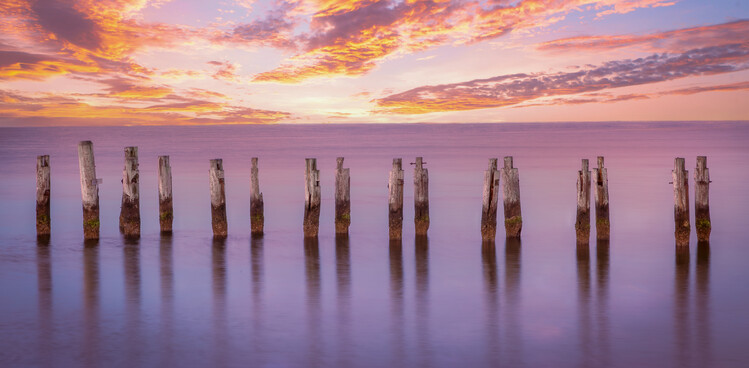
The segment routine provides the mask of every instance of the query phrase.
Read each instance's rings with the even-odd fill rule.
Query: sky
[[[0,126],[64,126],[345,123],[466,123],[597,121],[694,121],[749,120],[749,3],[743,0],[395,0],[2,0],[0,8]]]

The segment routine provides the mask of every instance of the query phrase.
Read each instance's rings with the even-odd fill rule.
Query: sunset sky
[[[79,125],[160,125],[283,123],[518,122],[684,120],[749,120],[749,3],[743,0],[427,0],[385,1],[363,0],[216,0],[2,0],[0,8],[0,126]]]

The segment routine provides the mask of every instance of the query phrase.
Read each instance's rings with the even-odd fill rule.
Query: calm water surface
[[[163,127],[0,129],[0,155],[3,159],[0,207],[0,367],[248,366],[255,367],[485,367],[745,367],[749,362],[749,190],[749,123],[583,123],[573,124]],[[505,242],[502,228],[495,244],[482,246],[480,234],[481,191],[488,158],[513,155],[520,174],[523,221],[522,242]],[[693,201],[695,156],[707,155],[711,178],[712,243],[697,246],[695,233],[689,252],[675,252],[671,170],[674,157],[686,157]],[[610,176],[611,243],[575,247],[576,174],[582,158],[594,159],[604,154]],[[387,180],[393,156],[410,163],[416,155],[424,156],[430,176],[430,227],[428,240],[414,239],[412,169],[406,164],[404,241],[393,245],[387,239]],[[97,246],[84,246],[76,143],[81,140],[93,140],[101,195],[101,239]],[[142,239],[136,242],[123,242],[118,231],[124,145],[140,149]],[[302,237],[304,157],[318,157],[323,198],[319,240],[305,242]],[[52,170],[52,236],[49,244],[38,244],[35,235],[35,155],[50,154]],[[230,238],[223,242],[212,241],[208,184],[208,159],[224,158]],[[344,155],[351,170],[352,223],[349,238],[334,237],[333,190],[335,157]],[[158,230],[157,155],[170,154],[174,180],[175,233],[161,237]],[[260,183],[265,201],[266,235],[259,240],[249,237],[249,177],[251,156],[260,156]]]

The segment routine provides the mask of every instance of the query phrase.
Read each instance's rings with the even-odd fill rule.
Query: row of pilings
[[[499,170],[497,158],[491,158],[484,179],[482,202],[481,231],[483,242],[495,241],[500,187],[503,199],[505,234],[508,239],[520,237],[523,221],[521,213],[519,171],[513,165],[513,157],[504,157],[504,166]],[[591,224],[590,188],[594,188],[596,237],[600,241],[607,241],[610,236],[608,174],[604,164],[604,157],[599,157],[591,175],[588,159],[582,159],[582,166],[577,178],[577,211],[575,224],[577,244],[589,243]],[[78,146],[83,214],[84,240],[99,239],[99,201],[98,186],[101,182],[96,176],[92,141],[81,141]],[[124,147],[123,187],[119,229],[126,238],[140,238],[140,212],[138,147]],[[689,211],[688,176],[683,158],[676,158],[673,171],[675,236],[677,246],[688,246],[691,231]],[[305,238],[318,237],[321,198],[320,175],[315,158],[306,158],[303,230]],[[213,236],[224,239],[228,234],[224,172],[222,159],[211,159],[209,169],[209,182]],[[709,175],[705,156],[698,156],[695,172],[695,216],[698,240],[708,242],[711,229],[709,207]],[[402,239],[404,171],[401,158],[395,158],[389,175],[388,186],[389,237],[393,240]],[[429,228],[429,178],[423,157],[417,157],[414,164],[414,223],[416,236],[426,236]],[[42,238],[50,236],[50,157],[45,155],[37,157],[37,236]],[[338,157],[335,175],[335,230],[338,235],[348,234],[351,221],[350,205],[350,171],[343,167],[344,157]],[[158,180],[160,229],[162,233],[171,233],[173,220],[172,176],[169,156],[159,156]],[[264,206],[259,184],[258,158],[251,158],[250,199],[250,226],[252,236],[262,235],[264,230]]]

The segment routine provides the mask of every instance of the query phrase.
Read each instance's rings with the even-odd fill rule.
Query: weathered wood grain
[[[482,209],[481,228],[482,240],[485,242],[490,241],[494,241],[496,237],[498,199],[499,195],[500,174],[497,168],[498,158],[490,158],[488,168],[485,172],[482,200]]]
[[[251,234],[255,236],[263,235],[264,231],[264,206],[263,195],[260,190],[259,181],[258,157],[253,157],[251,160],[251,185],[250,210]]]
[[[595,194],[596,216],[596,236],[597,240],[608,240],[610,237],[609,201],[608,181],[607,170],[604,166],[604,157],[600,155],[597,159],[598,167],[592,171],[595,178]]]
[[[505,222],[506,238],[519,238],[522,230],[522,219],[520,199],[519,178],[519,174],[518,169],[513,167],[513,156],[504,157],[504,166],[501,170],[501,180],[503,184],[503,194]]]
[[[430,222],[429,213],[428,177],[428,170],[422,166],[425,164],[422,157],[417,157],[416,159],[414,173],[414,212],[415,234],[418,236],[427,235]]]
[[[335,220],[336,234],[348,234],[351,221],[350,210],[350,174],[348,168],[343,168],[344,157],[338,157],[337,162],[335,186]]]
[[[321,198],[321,192],[319,178],[319,170],[317,170],[316,159],[314,158],[306,158],[305,183],[305,206],[303,226],[304,234],[304,238],[314,237],[318,237],[319,227],[319,221]]]
[[[689,244],[691,226],[690,225],[688,182],[688,171],[685,170],[685,162],[684,158],[675,158],[674,165],[674,169],[672,175],[674,191],[674,202],[675,238],[677,246],[688,246]]]
[[[174,216],[173,211],[173,201],[172,180],[172,176],[169,156],[159,156],[158,161],[158,180],[159,202],[159,213],[160,231],[163,233],[172,233],[173,220]]]
[[[37,156],[36,175],[36,229],[38,238],[46,238],[50,236],[51,230],[51,218],[50,203],[51,187],[50,164],[50,155]]]
[[[140,238],[140,232],[139,190],[139,178],[138,147],[125,147],[124,152],[124,165],[122,182],[123,188],[119,226],[120,231],[128,238]]]
[[[402,158],[394,158],[393,161],[392,168],[389,174],[388,188],[389,192],[389,236],[391,240],[402,239],[403,205],[403,196],[404,172],[402,169]]]
[[[709,188],[710,178],[707,166],[707,156],[698,156],[695,172],[695,219],[698,241],[703,242],[709,242],[711,231],[711,222],[709,204]]]
[[[582,165],[581,170],[578,171],[577,184],[577,205],[576,224],[575,224],[577,243],[580,244],[586,244],[589,242],[590,234],[590,199],[591,177],[591,172],[589,169],[589,159],[582,159]]]
[[[96,176],[93,146],[92,141],[81,141],[78,145],[79,167],[80,173],[83,215],[83,228],[85,240],[99,240],[100,221],[99,216],[99,203],[98,182]]]
[[[228,234],[228,229],[226,211],[225,180],[222,159],[210,159],[209,180],[210,195],[211,201],[212,227],[214,238],[226,238]]]

